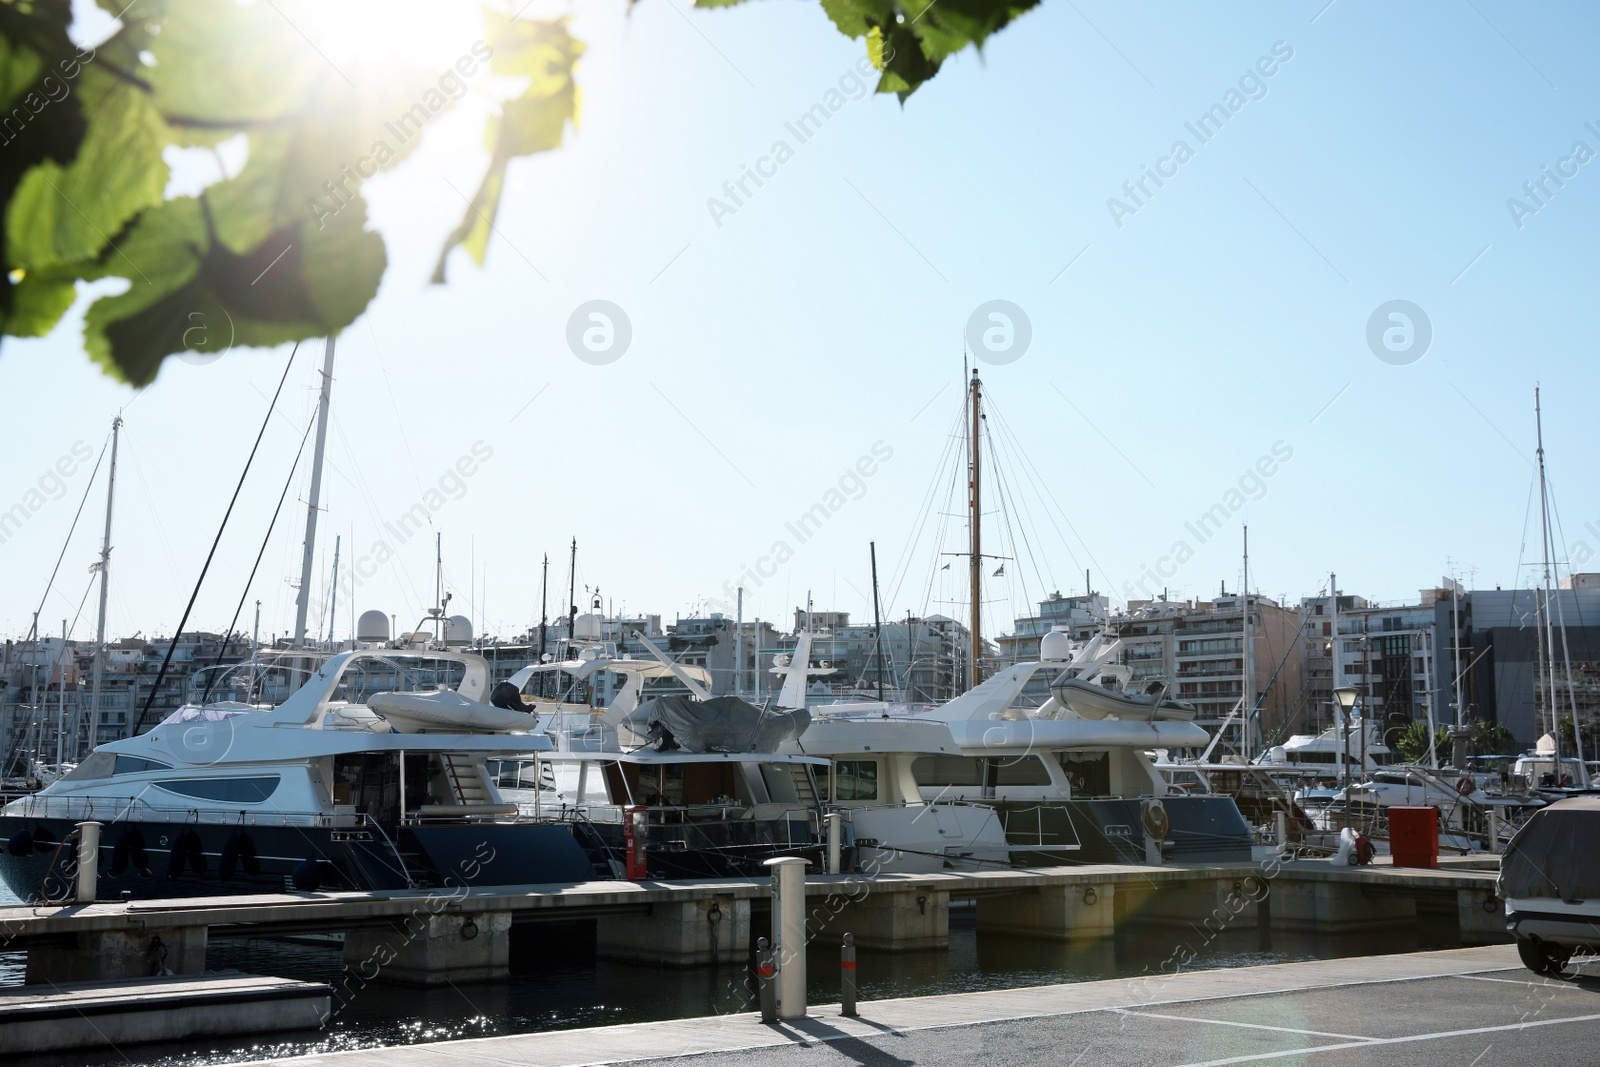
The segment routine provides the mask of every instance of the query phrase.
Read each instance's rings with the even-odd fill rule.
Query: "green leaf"
[[[42,337],[47,335],[73,303],[76,297],[76,285],[71,276],[63,277],[46,272],[37,272],[25,276],[11,287],[11,310],[3,319],[3,332],[12,336],[25,337]]]
[[[0,110],[9,112],[23,94],[39,80],[43,69],[43,59],[36,50],[8,37],[0,37]]]
[[[113,234],[142,209],[160,201],[169,173],[161,154],[168,137],[165,125],[146,93],[119,81],[96,84],[91,72],[84,73],[88,128],[75,160],[67,167],[47,160],[26,172],[6,209],[7,262],[11,267],[31,270],[95,258]]]
[[[945,60],[970,45],[981,48],[986,39],[1017,17],[1038,4],[1037,0],[874,0],[821,0],[821,6],[835,26],[847,36],[865,39],[871,61],[883,73],[877,91],[898,93],[902,101],[937,73]]]
[[[321,227],[306,219],[273,232],[245,254],[237,254],[216,239],[204,197],[172,200],[146,212],[121,243],[121,267],[108,263],[102,273],[122,274],[129,263],[136,268],[127,292],[95,301],[85,317],[85,344],[92,357],[114,375],[139,386],[153,380],[164,356],[185,351],[219,354],[237,346],[267,346],[333,333],[353,322],[375,295],[387,262],[381,236],[365,229],[365,203],[357,199]]]
[[[576,125],[578,117],[578,91],[574,76],[576,64],[585,46],[570,35],[566,18],[542,22],[512,19],[504,13],[486,10],[493,73],[528,78],[527,87],[519,97],[506,103],[487,131],[491,161],[459,224],[443,244],[431,281],[435,284],[445,283],[447,256],[457,246],[463,247],[477,264],[483,264],[504,186],[506,170],[512,159],[560,147],[568,123]]]

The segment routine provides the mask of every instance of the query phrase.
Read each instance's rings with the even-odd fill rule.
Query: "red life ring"
[[[1459,793],[1464,796],[1470,796],[1476,789],[1476,782],[1470,777],[1463,776],[1459,781],[1458,786]]]

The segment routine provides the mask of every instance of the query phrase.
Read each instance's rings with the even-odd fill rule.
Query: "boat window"
[[[913,776],[918,786],[963,786],[980,787],[982,783],[982,761],[975,757],[948,755],[929,755],[917,757],[912,766]]]
[[[170,769],[172,765],[147,758],[117,754],[115,758],[114,769],[110,772],[114,775],[118,775]]]
[[[1048,771],[1041,760],[1035,756],[991,758],[991,780],[995,786],[1032,786],[1049,785],[1051,780]]]
[[[95,752],[89,755],[72,770],[63,776],[63,781],[76,781],[102,779],[116,773],[113,769],[113,757],[111,753]]]
[[[879,800],[878,785],[878,766],[876,761],[870,760],[838,761],[835,765],[833,800],[838,801]]]
[[[1073,794],[1081,796],[1107,796],[1111,795],[1110,770],[1110,753],[1105,751],[1092,752],[1059,752],[1058,757],[1071,785]]]
[[[227,803],[261,803],[271,796],[279,784],[280,775],[255,777],[202,779],[186,779],[159,781],[154,784],[163,790],[184,796]]]

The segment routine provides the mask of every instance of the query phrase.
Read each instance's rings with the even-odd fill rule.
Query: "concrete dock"
[[[153,952],[175,973],[203,972],[209,939],[336,931],[345,934],[345,962],[364,976],[423,985],[494,980],[508,973],[508,931],[517,923],[596,919],[596,951],[602,958],[675,966],[744,962],[750,957],[752,919],[770,908],[770,880],[610,881],[556,885],[368,893],[282,894],[0,908],[0,943],[28,953],[27,982],[71,982],[148,976]],[[947,947],[951,901],[976,902],[978,931],[1074,942],[1112,937],[1122,924],[1140,923],[1210,930],[1259,927],[1332,934],[1407,927],[1421,910],[1452,915],[1465,945],[1507,941],[1493,870],[1355,868],[1305,861],[1267,865],[1158,867],[1093,865],[964,873],[808,876],[805,926],[812,938],[851,932],[862,951],[889,952]]]
[[[1540,979],[1519,967],[1514,948],[1496,947],[1344,959],[862,1003],[860,1019],[841,1018],[836,1007],[813,1008],[807,1019],[768,1026],[745,1014],[331,1053],[260,1063],[296,1067],[446,1067],[483,1063],[568,1067],[695,1058],[696,1067],[961,1067],[1043,1063],[1102,1067],[1207,1066],[1248,1063],[1318,1064],[1333,1067],[1454,1064],[1460,1067],[1592,1063],[1600,1031],[1600,980],[1565,982]]]
[[[0,987],[0,1050],[10,1055],[176,1041],[202,1037],[314,1029],[325,1023],[331,1004],[331,987],[325,984],[254,975],[220,973],[198,976],[169,976],[127,981]]]

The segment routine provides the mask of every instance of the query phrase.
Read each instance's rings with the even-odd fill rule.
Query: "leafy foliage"
[[[120,278],[128,287],[95,300],[85,315],[85,349],[109,374],[140,386],[153,380],[165,356],[187,350],[208,353],[332,334],[353,322],[375,295],[388,263],[383,236],[369,229],[361,183],[405,161],[426,123],[466,90],[460,80],[483,68],[517,86],[485,130],[488,164],[456,227],[443,244],[431,281],[443,283],[450,252],[459,246],[480,266],[486,257],[511,160],[558,148],[580,105],[574,70],[585,49],[562,19],[523,19],[520,0],[496,0],[484,10],[485,37],[447,71],[418,70],[391,57],[342,70],[300,30],[328,0],[139,0],[95,0],[117,23],[116,32],[93,48],[74,45],[72,0],[0,0],[0,335],[42,337],[60,323],[84,281]],[[1039,0],[819,0],[838,30],[863,41],[881,76],[877,90],[907,98],[958,51],[983,42]],[[167,197],[169,149],[211,149],[242,134],[248,150],[243,168],[191,196]],[[727,7],[743,0],[695,0],[698,7]]]
[[[0,0],[0,249],[0,330],[11,336],[43,336],[72,305],[80,281],[120,277],[128,288],[93,302],[85,317],[85,348],[111,374],[138,385],[150,382],[167,354],[279,343],[336,332],[353,321],[374,297],[388,262],[382,236],[368,229],[362,182],[401,162],[418,143],[423,125],[466,90],[462,79],[484,67],[522,83],[489,124],[489,168],[458,229],[445,242],[434,280],[443,281],[445,256],[458,244],[482,264],[509,160],[557,147],[578,110],[574,67],[583,50],[561,20],[516,19],[509,11],[485,10],[485,37],[449,71],[423,71],[388,57],[353,68],[354,80],[302,35],[299,26],[314,20],[316,0],[245,4],[224,0],[143,0],[137,5],[98,0],[121,26],[95,49],[72,44],[69,0]],[[166,199],[168,148],[211,148],[242,133],[248,146],[243,169],[194,195]]]
[[[1039,3],[1035,0],[821,0],[821,5],[840,33],[865,40],[870,58],[881,74],[877,92],[898,94],[902,102],[937,73],[945,60],[970,45],[981,49],[987,38]],[[730,7],[744,0],[694,0],[698,8]]]
[[[1427,723],[1423,721],[1412,721],[1397,735],[1396,746],[1408,763],[1425,764],[1428,760],[1429,752]],[[1450,759],[1453,748],[1453,740],[1450,734],[1441,728],[1436,731],[1434,750],[1440,763],[1444,763]]]
[[[1455,738],[1466,747],[1469,755],[1502,755],[1514,753],[1518,746],[1509,728],[1499,723],[1490,723],[1475,719],[1470,719],[1454,731]]]

